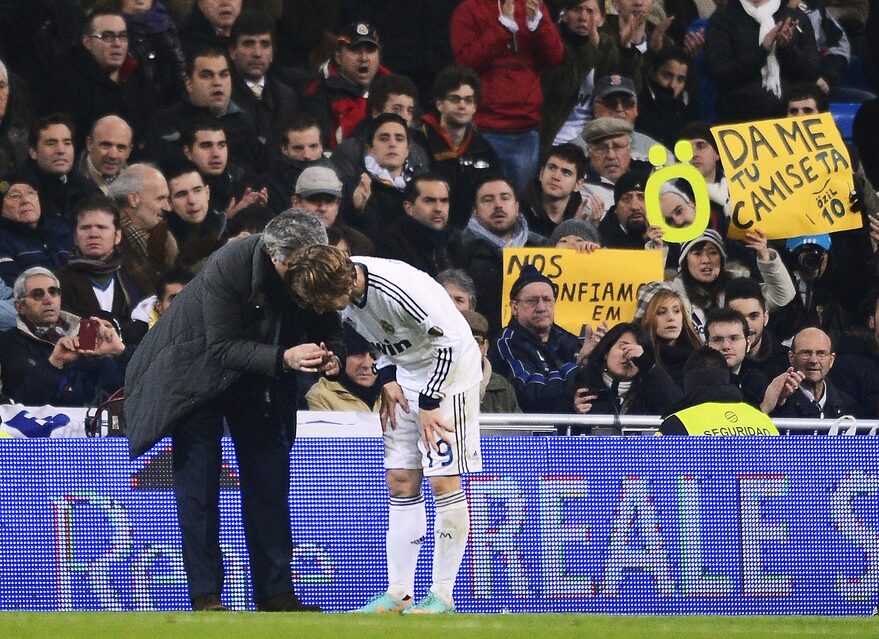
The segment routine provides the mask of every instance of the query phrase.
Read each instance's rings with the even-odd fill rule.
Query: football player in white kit
[[[455,612],[452,592],[469,534],[468,504],[461,483],[461,474],[482,471],[479,432],[479,387],[482,377],[480,352],[467,323],[441,285],[426,274],[400,261],[366,257],[349,257],[335,247],[314,246],[298,253],[288,272],[287,280],[299,302],[317,308],[342,310],[343,319],[371,343],[379,355],[375,365],[382,385],[380,417],[384,435],[384,461],[390,498],[386,546],[389,588],[355,612],[421,614]],[[429,478],[436,508],[432,583],[428,595],[416,604],[413,599],[416,564],[427,528],[424,500],[421,489],[423,475]]]

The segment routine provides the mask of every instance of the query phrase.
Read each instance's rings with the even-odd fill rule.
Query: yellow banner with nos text
[[[830,113],[715,126],[711,129],[717,143],[725,175],[728,181],[733,211],[727,236],[740,240],[749,229],[760,228],[770,240],[856,229],[862,226],[862,215],[851,210],[850,195],[853,189],[852,161]]]
[[[504,273],[502,303],[502,321],[505,326],[511,318],[509,293],[523,266],[531,264],[558,286],[558,294],[555,309],[555,323],[578,336],[584,324],[589,324],[594,328],[604,322],[610,326],[633,319],[636,308],[638,287],[643,283],[663,280],[663,252],[659,250],[630,250],[600,249],[590,254],[568,249],[543,248],[539,249],[516,248],[503,250]]]

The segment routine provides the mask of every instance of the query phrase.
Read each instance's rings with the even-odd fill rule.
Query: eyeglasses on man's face
[[[127,31],[115,32],[105,31],[98,34],[89,34],[89,38],[100,40],[101,42],[109,44],[115,41],[123,42],[127,42],[129,38],[129,35]]]
[[[56,286],[51,286],[46,289],[40,288],[35,288],[26,293],[25,292],[25,297],[29,298],[35,301],[42,301],[47,294],[52,297],[61,297],[61,288]]]

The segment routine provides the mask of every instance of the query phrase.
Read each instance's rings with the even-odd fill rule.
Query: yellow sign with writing
[[[770,240],[856,229],[862,226],[862,215],[851,210],[850,194],[853,190],[852,161],[830,113],[813,115],[718,126],[712,128],[728,183],[733,210],[728,233],[730,238],[741,239],[751,228],[760,228]]]
[[[555,313],[555,323],[578,336],[585,323],[595,328],[603,322],[610,326],[633,319],[637,304],[637,290],[642,283],[663,280],[663,250],[630,250],[600,249],[590,254],[568,249],[545,248],[541,249],[516,248],[503,250],[504,271],[502,305],[502,321],[505,326],[511,318],[509,292],[523,267],[529,263],[556,284],[558,291]]]

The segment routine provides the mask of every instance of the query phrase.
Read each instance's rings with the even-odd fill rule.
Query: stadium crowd
[[[116,0],[32,0],[26,3],[0,0],[0,370],[3,398],[32,405],[95,406],[121,386],[131,353],[185,286],[222,246],[260,232],[270,220],[292,206],[322,221],[331,242],[351,254],[400,259],[438,279],[464,314],[483,355],[482,409],[487,412],[670,415],[706,390],[688,386],[688,358],[709,346],[725,360],[724,394],[774,417],[879,417],[879,161],[876,142],[876,18],[863,0],[512,0]],[[855,185],[851,200],[864,219],[862,229],[778,241],[754,227],[741,241],[727,238],[731,198],[710,125],[820,113],[837,103],[862,103],[849,144]],[[589,253],[602,248],[663,251],[666,278],[640,287],[634,319],[614,326],[592,325],[576,336],[555,323],[557,285],[529,266],[502,298],[502,249],[559,246]],[[711,206],[710,225],[700,237],[677,245],[648,223],[644,197],[653,144],[671,149],[680,138],[693,143],[692,164],[706,180]],[[337,376],[301,379],[299,408],[376,411],[379,396],[370,343],[348,330],[345,361]],[[668,183],[661,194],[663,216],[671,227],[687,226],[695,217],[694,195],[685,185]],[[80,319],[97,318],[94,344],[79,343]],[[501,308],[509,302],[512,319],[502,326]]]

